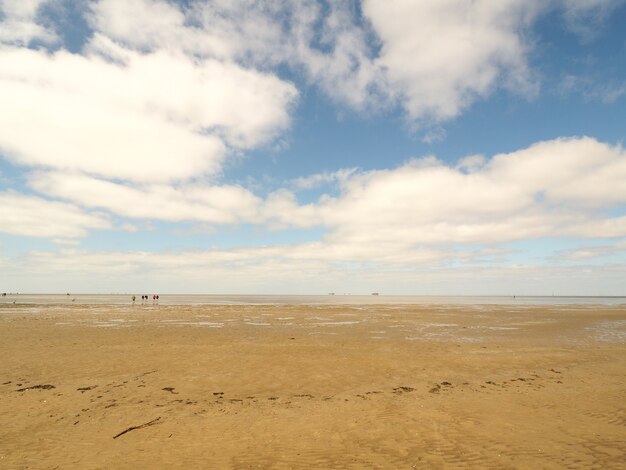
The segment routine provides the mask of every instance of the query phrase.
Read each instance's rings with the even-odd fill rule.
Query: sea
[[[159,294],[158,305],[208,305],[212,304],[231,305],[382,305],[390,304],[405,305],[568,305],[588,305],[617,306],[626,305],[626,296],[408,296],[382,295],[225,295],[203,294]],[[32,304],[45,305],[49,304],[122,305],[132,304],[133,294],[39,294],[7,293],[6,296],[0,296],[0,304]],[[141,294],[135,294],[135,303],[142,303]],[[156,303],[150,294],[146,303]]]

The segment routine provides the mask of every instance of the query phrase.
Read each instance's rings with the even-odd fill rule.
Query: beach
[[[626,306],[562,305],[276,305],[84,305],[78,304],[30,305],[0,304],[0,469],[198,468],[623,468],[626,460]]]

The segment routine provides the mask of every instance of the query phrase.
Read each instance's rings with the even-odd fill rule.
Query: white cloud
[[[504,85],[523,93],[532,94],[536,88],[527,64],[528,45],[523,35],[542,7],[539,3],[519,0],[466,2],[462,0],[408,2],[395,0],[363,0],[362,5],[363,18],[359,18],[355,6],[351,2],[329,1],[324,9],[318,2],[237,0],[226,2],[194,2],[186,12],[168,5],[166,17],[172,19],[168,27],[132,29],[119,6],[99,9],[97,25],[139,48],[166,44],[199,54],[227,57],[267,67],[283,63],[303,72],[306,80],[318,86],[335,100],[357,109],[383,109],[399,104],[405,108],[411,120],[443,121],[455,117],[475,100]],[[156,3],[146,0],[132,0],[133,8],[145,10]],[[105,0],[102,5],[116,4],[111,0]]]
[[[54,43],[58,38],[54,32],[37,22],[39,8],[50,1],[48,0],[0,0],[0,39],[0,43],[22,44],[27,45],[32,41],[37,40],[47,43]]]
[[[357,24],[356,11],[353,3],[335,0],[328,2],[328,11],[325,15],[320,8],[304,11],[304,7],[298,5],[290,14],[298,20],[291,27],[291,38],[287,38],[297,47],[287,51],[286,61],[299,69],[304,70],[309,81],[317,85],[334,100],[348,105],[357,110],[386,108],[390,107],[388,84],[384,72],[374,61],[374,54],[370,42],[375,41],[370,32],[361,25]]]
[[[386,71],[394,91],[401,96],[402,103],[410,118],[444,120],[455,117],[478,97],[484,97],[504,80],[522,90],[532,91],[533,85],[526,61],[527,47],[521,34],[536,13],[537,5],[533,2],[518,0],[497,1],[483,0],[468,2],[461,0],[430,0],[415,2],[396,0],[363,0],[363,9],[382,42],[382,51],[376,63]]]
[[[589,207],[604,208],[626,203],[626,153],[621,146],[610,146],[588,137],[586,138],[564,138],[538,143],[526,149],[511,153],[495,156],[489,166],[489,170],[494,177],[519,187],[532,194],[542,194],[548,204],[570,204],[574,208],[585,208]]]
[[[487,162],[486,158],[482,155],[472,155],[464,157],[459,161],[455,167],[457,169],[468,172],[474,172],[480,170]]]
[[[324,238],[307,248],[308,253],[315,252],[317,259],[392,261],[408,262],[416,251],[424,247],[463,244],[496,244],[514,240],[569,236],[593,239],[626,236],[626,216],[618,212],[626,203],[626,153],[620,146],[613,147],[590,138],[569,138],[538,143],[525,149],[492,157],[470,156],[455,166],[450,166],[432,157],[414,160],[396,169],[365,172],[357,172],[353,169],[318,175],[303,179],[297,184],[300,188],[331,181],[339,183],[340,194],[334,198],[325,193],[317,203],[300,205],[294,193],[283,189],[270,194],[265,200],[238,186],[207,186],[200,183],[178,187],[152,184],[136,187],[100,180],[77,174],[42,172],[30,178],[31,185],[43,194],[65,199],[86,207],[104,209],[124,217],[174,221],[193,221],[217,224],[248,223],[261,224],[272,230],[321,227],[329,230]],[[300,256],[305,256],[303,251],[291,249]],[[617,209],[612,215],[606,215],[610,209]]]
[[[326,172],[310,175],[306,177],[299,177],[292,182],[297,189],[312,189],[326,184],[341,183],[349,179],[351,175],[357,172],[357,168],[349,168],[347,169],[341,169],[334,172]]]
[[[590,138],[570,138],[537,143],[529,148],[507,154],[496,155],[489,161],[474,156],[454,168],[432,158],[414,160],[397,169],[354,174],[343,183],[341,194],[334,198],[326,196],[317,204],[298,206],[294,195],[288,192],[275,193],[266,203],[266,216],[284,224],[305,227],[320,225],[331,229],[326,241],[341,245],[370,246],[393,245],[398,252],[423,244],[501,243],[506,241],[554,236],[573,236],[593,238],[626,236],[626,215],[606,215],[608,210],[623,207],[626,202],[626,152],[619,146],[613,147]]]
[[[626,253],[626,240],[621,240],[611,244],[585,246],[567,250],[563,250],[556,253],[554,257],[555,261],[576,261],[608,257],[614,257],[620,254]]]
[[[188,25],[188,18],[182,10],[176,4],[160,0],[101,0],[92,3],[88,19],[95,30],[103,33],[114,40],[119,41],[132,48],[142,50],[153,51],[161,49],[170,50],[178,50],[195,54],[232,60],[234,53],[231,43],[237,40],[233,37],[229,38],[222,36],[219,32],[207,31],[200,27]]]
[[[324,11],[319,3],[284,0],[271,1],[239,0],[204,2],[193,2],[186,8],[161,0],[99,0],[92,8],[90,20],[95,29],[131,47],[143,50],[174,49],[200,57],[234,61],[263,69],[272,68],[281,64],[287,64],[302,74],[305,80],[318,86],[336,100],[359,109],[375,104],[382,105],[380,100],[375,99],[375,93],[381,93],[383,76],[371,60],[371,50],[367,40],[367,32],[355,23],[355,7],[346,2],[332,1],[327,4],[328,11]]]
[[[256,220],[260,199],[245,189],[234,185],[214,186],[190,183],[177,187],[161,184],[132,185],[107,181],[80,174],[63,172],[40,172],[31,176],[30,181],[31,186],[40,192],[55,197],[77,202],[83,206],[104,209],[123,217],[171,221],[198,221],[219,224],[232,224],[244,221],[250,222]]]
[[[365,293],[438,295],[488,293],[492,295],[549,295],[553,293],[560,295],[621,295],[626,277],[626,265],[617,263],[600,266],[580,264],[569,266],[523,265],[447,266],[427,257],[413,264],[386,265],[328,262],[323,260],[286,258],[292,246],[281,249],[243,249],[160,253],[108,251],[89,252],[73,249],[32,252],[17,258],[0,257],[0,280],[7,290],[39,292],[43,291],[76,292],[161,292],[165,300],[170,292],[183,293],[262,294],[281,293]]]
[[[141,181],[162,181],[186,179],[217,172],[227,147],[247,148],[267,142],[289,125],[289,108],[297,93],[293,86],[274,77],[233,64],[210,60],[198,62],[179,54],[160,51],[145,55],[118,47],[102,37],[97,37],[91,49],[114,57],[122,62],[110,62],[94,52],[85,57],[62,51],[52,54],[24,49],[0,48],[0,101],[3,105],[0,115],[0,150],[14,162],[25,165],[84,171],[103,176]]]
[[[107,218],[101,214],[86,213],[73,204],[51,201],[42,198],[4,191],[0,193],[0,232],[16,235],[48,238],[62,241],[79,238],[85,236],[88,230],[97,229],[109,229],[111,225]]]
[[[598,101],[605,104],[612,104],[626,95],[626,83],[621,76],[619,80],[608,79],[605,77],[579,76],[573,75],[566,75],[561,82],[559,86],[559,91],[565,95],[573,93],[580,93],[586,101]]]
[[[183,5],[165,0],[101,0],[90,3],[88,19],[96,34],[96,42],[109,37],[131,50],[171,57],[191,57],[203,61],[211,59],[223,65],[237,63],[247,68],[269,70],[287,64],[307,82],[318,86],[334,100],[357,109],[387,109],[399,104],[406,110],[409,120],[423,122],[441,122],[456,117],[475,101],[502,87],[530,96],[536,93],[538,84],[529,67],[527,58],[533,46],[528,37],[534,19],[556,6],[561,8],[568,22],[573,25],[591,18],[603,18],[624,2],[620,0],[554,0],[547,2],[516,0],[491,1],[435,0],[412,2],[397,0],[362,0],[362,17],[354,3],[332,0],[323,7],[319,2],[238,0],[205,2],[191,1]],[[25,18],[26,24],[39,28],[34,19],[42,0],[22,2],[4,0],[7,15],[4,32],[13,18]],[[255,126],[268,132],[268,139],[285,126],[284,122],[276,127]],[[254,146],[259,132],[251,141],[247,133],[239,142]],[[427,141],[438,138],[439,132],[426,135]],[[254,117],[257,113],[247,113],[246,118]]]
[[[162,0],[100,0],[93,3],[88,19],[95,30],[133,49],[152,51],[161,49],[182,51],[191,55],[230,61],[247,57],[259,64],[268,59],[273,64],[282,58],[289,45],[282,43],[283,32],[277,15],[290,9],[289,1],[261,2],[243,0],[200,2],[191,2],[185,9],[179,4]]]
[[[354,3],[331,0],[323,9],[320,3],[283,0],[264,2],[248,0],[192,2],[186,10],[162,0],[132,0],[125,2],[102,0],[94,5],[91,21],[95,28],[132,47],[152,50],[156,48],[174,48],[204,57],[217,57],[270,68],[283,63],[303,73],[305,80],[318,86],[335,100],[359,110],[387,108],[399,102],[406,110],[410,119],[446,120],[456,116],[476,98],[485,96],[504,81],[516,89],[531,93],[534,88],[526,62],[527,46],[522,35],[539,9],[537,3],[518,0],[466,2],[461,0],[410,2],[379,0],[363,0],[362,7],[364,18],[359,18]],[[381,47],[380,57],[374,48],[378,41]],[[150,19],[159,12],[157,21]]]
[[[601,25],[616,8],[624,5],[624,0],[560,0],[563,9],[566,22],[569,28],[587,42],[597,36]]]
[[[172,292],[171,283],[182,282],[176,290],[184,292],[195,288],[205,292],[207,284],[223,290],[233,285],[235,292],[254,292],[254,286],[273,284],[276,291],[277,281],[283,287],[279,289],[285,291],[292,282],[301,283],[301,291],[311,292],[313,286],[342,279],[353,277],[357,266],[354,262],[345,262],[340,259],[331,259],[331,248],[305,244],[265,248],[246,248],[202,250],[177,252],[93,252],[77,249],[66,248],[56,251],[34,251],[17,260],[19,265],[12,268],[17,275],[24,268],[27,272],[36,266],[35,272],[68,279],[74,276],[89,278],[93,291],[94,282],[111,276],[123,278],[123,284],[117,285],[116,290],[125,290],[137,282],[165,282],[160,289]],[[424,250],[414,254],[411,258],[415,266],[436,266],[441,257],[439,253]],[[364,262],[358,264],[359,270],[364,269],[364,277],[374,276],[395,271],[391,266],[381,269],[381,264]]]

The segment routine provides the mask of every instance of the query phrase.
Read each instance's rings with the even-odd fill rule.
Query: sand
[[[4,305],[0,309],[0,469],[99,468],[626,468],[626,307],[400,306],[283,306],[265,305],[235,306],[36,306]]]

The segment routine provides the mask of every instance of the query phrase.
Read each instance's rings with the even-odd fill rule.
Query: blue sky
[[[122,292],[267,293],[499,294],[624,295],[626,283],[626,153],[624,146],[626,107],[626,2],[619,0],[480,1],[454,0],[423,1],[167,0],[1,0],[0,13],[0,290],[27,292]]]

